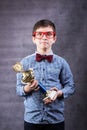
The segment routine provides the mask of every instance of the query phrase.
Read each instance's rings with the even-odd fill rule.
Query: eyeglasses
[[[47,31],[49,32],[34,32],[33,35],[34,36],[38,39],[41,39],[45,34],[46,38],[48,38],[49,39],[54,37],[56,33],[52,31]]]

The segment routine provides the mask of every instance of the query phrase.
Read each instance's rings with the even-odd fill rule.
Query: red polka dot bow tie
[[[37,53],[36,56],[36,61],[40,62],[41,61],[46,59],[48,62],[52,62],[53,56],[54,55],[41,55]]]

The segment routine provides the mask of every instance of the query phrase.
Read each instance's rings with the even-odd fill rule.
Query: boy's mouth
[[[45,45],[49,43],[45,41],[40,43],[43,44]]]

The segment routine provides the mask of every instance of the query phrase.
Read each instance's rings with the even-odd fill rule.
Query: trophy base
[[[43,100],[43,101],[47,99],[51,99],[51,101],[54,97],[56,93],[56,91],[52,90],[53,91],[48,90],[46,96]]]

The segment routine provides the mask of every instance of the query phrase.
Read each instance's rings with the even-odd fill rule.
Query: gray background
[[[53,47],[53,51],[57,54],[63,57],[67,60],[71,67],[71,69],[73,73],[76,86],[76,92],[73,96],[66,100],[65,101],[66,105],[65,108],[65,112],[66,130],[84,130],[86,129],[87,121],[87,94],[86,89],[87,85],[86,81],[87,77],[87,57],[86,53],[87,49],[86,50],[87,44],[87,0],[48,0],[50,1],[44,0],[0,0],[0,130],[23,130],[23,115],[24,109],[23,102],[23,98],[17,96],[15,91],[16,79],[16,75],[14,71],[13,73],[12,66],[15,62],[20,60],[27,55],[31,54],[35,51],[35,47],[33,43],[32,44],[31,35],[32,29],[35,22],[41,19],[46,18],[51,20],[56,24],[57,30],[57,34],[58,38],[56,43]]]

